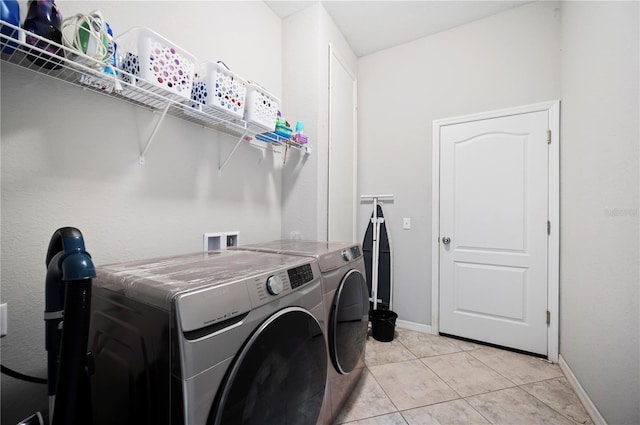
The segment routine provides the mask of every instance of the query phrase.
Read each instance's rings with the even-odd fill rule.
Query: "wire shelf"
[[[4,21],[0,20],[0,44],[2,61],[69,84],[115,98],[121,101],[145,108],[162,112],[162,116],[141,154],[140,162],[144,164],[144,155],[165,115],[171,115],[182,120],[240,137],[238,144],[242,141],[249,141],[264,132],[245,121],[200,103],[196,103],[190,99],[181,98],[159,87],[146,82],[138,77],[116,68],[109,70],[104,63],[82,53],[39,36]],[[269,134],[269,140],[274,146],[285,145],[302,151],[306,154],[310,153],[310,148],[283,137],[274,137]],[[33,40],[27,44],[27,35]],[[223,165],[229,160],[230,154]]]

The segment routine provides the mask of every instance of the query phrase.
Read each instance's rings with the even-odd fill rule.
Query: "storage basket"
[[[115,38],[118,68],[125,72],[119,73],[121,79],[129,84],[144,86],[144,84],[139,84],[140,80],[162,89],[161,94],[173,98],[190,98],[193,83],[196,60],[194,56],[182,49],[160,35],[149,29],[142,27],[135,27]],[[132,91],[124,89],[123,95],[130,97],[136,95]]]
[[[218,63],[209,62],[205,62],[198,65],[194,78],[194,83],[191,93],[192,107],[196,107],[198,103],[213,107],[234,117],[242,119],[244,115],[247,84],[245,80],[233,73],[224,66]]]
[[[247,87],[245,111],[244,116],[245,121],[267,131],[274,132],[276,125],[277,113],[279,109],[279,100],[261,87],[256,84],[250,83]]]

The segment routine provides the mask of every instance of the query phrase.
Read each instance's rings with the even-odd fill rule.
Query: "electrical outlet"
[[[239,243],[239,231],[235,231],[231,232],[225,232],[224,234],[226,237],[226,247],[237,247]]]
[[[224,241],[225,243],[227,239],[223,240],[223,233],[205,233],[203,236],[203,251],[208,251],[221,249],[227,247],[222,245]]]
[[[411,218],[405,218],[407,217],[403,218],[403,229],[407,230],[411,229]]]
[[[0,337],[4,337],[8,334],[7,325],[7,303],[3,303],[1,304],[0,305]]]
[[[203,251],[208,251],[221,249],[225,249],[228,247],[233,247],[238,246],[239,242],[239,231],[231,231],[227,232],[207,233],[203,234]]]

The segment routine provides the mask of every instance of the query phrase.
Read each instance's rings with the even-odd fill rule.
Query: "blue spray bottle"
[[[14,0],[0,0],[0,11],[2,21],[6,22],[17,27],[20,27],[20,10],[18,1]],[[1,28],[0,29],[2,34],[12,38],[18,39],[18,30],[3,24],[0,24]],[[12,54],[17,46],[16,43],[9,42],[7,45],[2,48],[2,53]]]

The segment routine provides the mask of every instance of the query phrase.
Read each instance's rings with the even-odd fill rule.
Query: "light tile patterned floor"
[[[560,425],[593,424],[589,417],[558,366],[533,357],[453,339],[396,328],[396,336],[392,342],[384,343],[369,338],[365,360],[366,367],[362,378],[334,424],[357,425],[461,425],[474,424],[515,425],[556,424]]]

